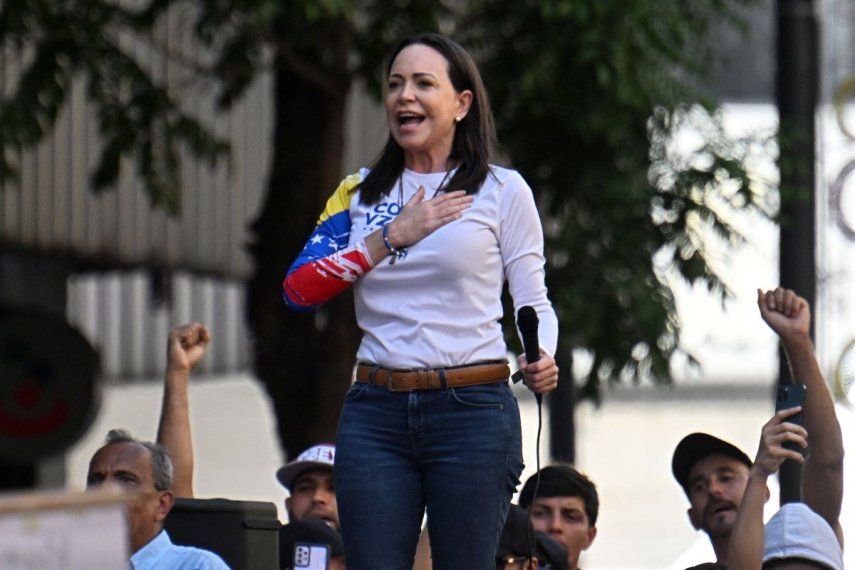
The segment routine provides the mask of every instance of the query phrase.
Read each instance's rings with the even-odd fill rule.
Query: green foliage
[[[0,181],[15,179],[18,173],[17,159],[20,150],[38,143],[52,128],[68,96],[72,81],[78,76],[85,78],[87,95],[94,108],[103,145],[98,165],[92,175],[93,190],[99,191],[112,187],[118,178],[122,157],[133,158],[152,203],[174,213],[180,210],[180,188],[179,149],[183,145],[199,157],[213,161],[227,152],[228,146],[192,117],[181,110],[178,102],[165,85],[157,82],[149,71],[141,66],[121,40],[130,30],[144,38],[170,3],[155,0],[139,11],[124,9],[113,3],[97,0],[34,1],[12,0],[3,3],[0,12],[0,38],[8,53],[24,62],[18,82],[11,96],[0,99]]]
[[[541,205],[548,242],[548,285],[562,322],[561,351],[587,350],[594,357],[584,394],[596,397],[601,381],[669,381],[668,361],[680,345],[671,284],[680,279],[704,282],[721,296],[728,292],[716,272],[711,243],[738,243],[742,236],[732,222],[734,212],[752,210],[765,215],[771,211],[770,190],[762,181],[750,179],[745,165],[752,155],[774,148],[728,139],[710,105],[694,87],[715,61],[712,30],[723,23],[740,26],[739,11],[750,0],[626,0],[618,3],[583,0],[394,0],[184,0],[152,0],[135,12],[102,1],[6,0],[0,12],[0,39],[15,50],[34,45],[34,53],[13,97],[0,106],[0,176],[14,173],[14,152],[39,140],[53,125],[75,73],[87,75],[89,96],[96,106],[105,149],[94,178],[96,189],[111,186],[123,157],[133,157],[154,202],[176,209],[180,182],[177,159],[179,145],[187,146],[197,155],[213,160],[226,148],[199,123],[179,111],[178,102],[122,49],[117,39],[121,29],[147,35],[166,10],[183,4],[193,9],[195,34],[211,55],[198,72],[217,80],[219,105],[226,108],[238,99],[261,68],[287,72],[326,97],[343,99],[355,78],[363,78],[379,96],[384,55],[399,38],[419,31],[442,31],[461,41],[478,59],[494,104],[505,154],[530,182]],[[677,139],[688,130],[702,142],[682,151]]]
[[[718,120],[699,105],[684,108],[682,102],[704,100],[693,87],[714,62],[714,50],[709,35],[713,24],[738,21],[739,1],[632,0],[623,2],[586,2],[574,0],[507,2],[480,0],[455,34],[465,45],[474,46],[492,98],[505,153],[531,184],[545,214],[550,295],[562,320],[561,351],[587,350],[594,359],[581,395],[598,397],[600,381],[643,380],[670,382],[669,360],[679,348],[679,331],[671,289],[674,279],[703,280],[720,295],[727,292],[712,267],[705,244],[709,232],[734,243],[741,237],[729,220],[734,210],[757,209],[760,186],[750,184],[744,167],[749,145],[727,139]],[[687,129],[696,133],[703,143],[681,157],[674,137]]]

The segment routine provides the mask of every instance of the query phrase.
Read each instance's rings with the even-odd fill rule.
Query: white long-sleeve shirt
[[[550,355],[555,353],[558,330],[557,318],[548,299],[544,278],[543,232],[531,190],[518,172],[495,166],[461,218],[444,226],[409,248],[406,256],[393,264],[384,259],[354,284],[357,322],[364,333],[356,360],[396,368],[454,366],[489,360],[505,359],[507,352],[499,320],[502,316],[501,291],[506,278],[516,311],[524,305],[532,305],[539,317],[539,343]],[[405,170],[403,174],[403,195],[395,188],[376,205],[360,205],[358,191],[352,194],[349,202],[351,246],[390,221],[420,187],[424,186],[428,200],[445,177],[445,173],[421,173]]]
[[[553,355],[557,344],[558,322],[547,296],[544,280],[543,234],[531,191],[518,172],[495,166],[461,219],[445,225],[410,248],[408,255],[393,265],[384,259],[373,268],[362,243],[365,236],[391,222],[419,187],[424,186],[428,200],[446,177],[445,173],[423,174],[404,170],[402,184],[374,205],[361,205],[356,187],[368,172],[365,168],[343,180],[330,199],[304,249],[290,268],[283,283],[284,300],[295,310],[312,309],[354,282],[357,320],[364,333],[357,360],[394,368],[441,367],[504,359],[506,350],[499,321],[502,315],[501,290],[506,278],[516,309],[529,304],[539,313],[539,345]]]

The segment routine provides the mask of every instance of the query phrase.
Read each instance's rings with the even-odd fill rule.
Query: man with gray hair
[[[131,552],[130,567],[134,570],[168,569],[173,570],[220,570],[229,568],[217,555],[201,549],[173,545],[162,524],[175,502],[171,488],[173,481],[173,467],[169,455],[162,445],[138,440],[125,430],[111,430],[108,434],[105,445],[96,452],[90,462],[87,478],[87,486],[91,488],[107,483],[120,485],[129,495],[128,507],[129,535]]]

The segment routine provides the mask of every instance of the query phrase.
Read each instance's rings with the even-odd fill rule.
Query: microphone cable
[[[542,407],[543,399],[540,394],[536,394],[536,399],[538,414],[538,423],[536,439],[536,469],[534,490],[531,501],[526,510],[527,519],[531,522],[531,513],[534,502],[538,495],[541,479],[541,458],[540,454],[541,446],[541,436],[543,423],[542,420]],[[536,556],[536,537],[533,532],[527,538],[529,542],[529,551],[530,557]],[[510,377],[515,384],[524,378],[523,370],[519,370]]]
[[[538,422],[538,426],[536,440],[536,473],[535,486],[531,501],[526,511],[527,519],[531,522],[531,512],[534,502],[538,495],[541,477],[540,458],[540,448],[542,425],[542,398],[537,398]],[[529,545],[529,549],[531,557],[536,556],[536,545],[537,539],[532,531],[531,538],[535,543]],[[531,565],[531,559],[528,564]]]

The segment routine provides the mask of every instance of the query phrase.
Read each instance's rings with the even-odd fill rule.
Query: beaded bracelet
[[[393,247],[388,238],[389,224],[386,224],[383,228],[382,232],[382,236],[384,243],[385,247],[389,250],[391,256],[390,265],[392,265],[396,262],[398,258],[402,258],[406,256],[407,252],[407,248],[397,248]]]

